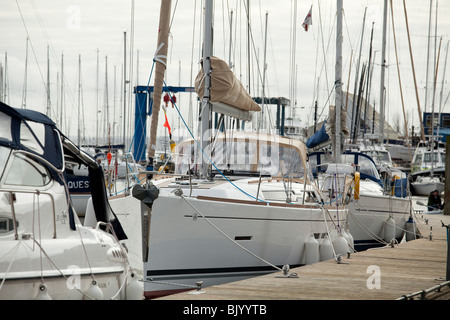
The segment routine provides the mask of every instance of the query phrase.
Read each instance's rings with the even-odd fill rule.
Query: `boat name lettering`
[[[71,189],[85,189],[89,188],[89,181],[68,181],[68,187]]]

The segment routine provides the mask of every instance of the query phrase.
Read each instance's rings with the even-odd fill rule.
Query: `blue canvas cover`
[[[329,140],[330,139],[328,133],[327,135],[325,128],[326,122],[325,120],[321,128],[309,138],[307,139],[306,143],[306,147],[308,148],[312,148],[320,144]]]
[[[42,157],[56,168],[62,169],[63,165],[62,148],[59,133],[54,122],[42,113],[36,111],[25,109],[16,109],[9,106],[4,103],[0,102],[0,145],[8,146],[14,149],[23,150],[37,155]]]

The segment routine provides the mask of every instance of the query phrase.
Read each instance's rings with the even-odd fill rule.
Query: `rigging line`
[[[172,16],[169,26],[169,34],[172,27],[173,22],[175,15],[178,3],[178,0],[177,0],[174,7],[172,14]]]
[[[13,257],[11,260],[0,284],[0,293],[1,291],[9,273],[12,266],[17,256],[18,251],[22,243],[22,238],[19,238],[17,243],[13,248],[2,257],[0,258],[2,259],[8,255],[8,253],[12,252],[15,248],[15,254],[14,252]]]
[[[50,48],[50,50],[58,71],[60,71],[61,67],[59,63],[59,60],[57,56],[54,48],[46,29],[42,19],[34,1],[32,0],[31,0],[31,4],[37,18],[38,22],[46,40],[46,41]],[[75,100],[70,90],[66,90],[69,92],[69,98],[70,98],[72,102],[72,107],[74,111],[75,108]],[[52,110],[52,103],[50,100],[50,105],[51,111],[56,112],[58,111]],[[62,82],[63,86],[65,85],[64,78],[62,78]],[[57,115],[54,116],[57,118]]]
[[[334,84],[331,91],[328,96],[327,100],[325,102],[321,112],[318,118],[320,119],[321,115],[322,117],[323,111],[324,111],[331,96],[335,88],[336,84]]]
[[[327,89],[327,92],[329,92],[329,87],[328,74],[327,70],[326,57],[324,45],[324,40],[322,22],[322,17],[321,12],[320,1],[318,1],[319,13],[319,22],[321,39],[324,63],[321,68],[325,67],[325,73]],[[322,71],[321,69],[320,74]]]
[[[196,8],[197,0],[194,1],[193,20],[192,40],[191,49],[191,57],[190,78],[190,87],[192,87],[193,79],[193,63],[194,49],[195,35],[196,15]],[[188,122],[188,126],[192,131],[193,129],[193,111],[192,92],[190,92],[189,95],[189,105]]]
[[[236,188],[240,191],[256,201],[264,202],[268,204],[271,202],[269,202],[264,200],[258,199],[248,193],[240,188],[225,176],[221,170],[217,168],[217,167],[203,149],[195,138],[192,132],[188,127],[177,106],[175,102],[174,105],[184,125],[187,129],[192,138],[197,145],[198,149],[202,152],[203,155],[219,173],[220,175]],[[164,80],[164,86],[168,87],[167,86]],[[170,92],[169,91],[170,98],[172,98],[170,94]]]
[[[48,92],[44,78],[40,67],[38,61],[30,35],[27,27],[21,10],[19,5],[18,0],[16,0],[16,2],[22,22],[26,32],[27,36],[29,39],[29,43],[30,43],[33,54],[34,57],[41,77],[42,82],[47,93],[48,95]]]
[[[246,16],[247,18],[247,23],[249,30],[250,39],[251,39],[250,43],[252,44],[253,52],[255,55],[255,57],[257,52],[256,48],[255,43],[253,36],[253,32],[249,21],[248,14],[248,9],[244,1],[244,6],[246,10],[247,14]],[[259,79],[262,83],[262,74],[261,70],[259,66],[259,63],[256,63],[257,68],[257,76],[259,76]],[[256,58],[257,62],[258,62],[258,58]]]
[[[59,63],[59,59],[57,57],[49,36],[47,32],[44,24],[37,8],[33,0],[31,0],[31,3],[39,24],[46,40],[50,48],[51,53],[57,68],[59,72],[61,68]],[[42,79],[43,76],[39,66],[33,46],[31,42],[31,39],[19,6],[18,2],[16,1],[18,7],[19,7],[19,11],[26,31],[27,35],[30,39],[29,39],[38,68]],[[68,93],[70,99],[72,103],[71,108],[75,111],[75,99],[72,94],[71,90],[67,90],[64,92]],[[64,75],[62,78],[62,86],[66,86],[65,81],[66,83]],[[45,87],[45,82],[43,79],[43,81]],[[48,94],[47,90],[46,91]],[[50,103],[51,105],[51,100]]]

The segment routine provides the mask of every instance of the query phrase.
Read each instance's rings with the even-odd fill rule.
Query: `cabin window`
[[[442,127],[450,127],[450,116],[443,115],[442,118]]]
[[[0,138],[8,141],[12,141],[11,126],[11,117],[1,112],[0,115]]]
[[[50,182],[50,175],[48,171],[45,167],[40,164],[21,154],[16,154],[10,169],[7,175],[5,180],[5,184],[12,185],[39,186],[44,186]]]
[[[10,232],[14,230],[14,223],[12,219],[10,218],[4,217],[0,217],[0,235],[6,233]]]
[[[420,165],[422,161],[422,154],[417,154],[413,162],[413,165],[416,166],[420,166]]]
[[[425,153],[424,156],[424,161],[425,163],[438,162],[445,162],[445,154],[443,153],[440,154],[437,152],[430,153],[432,152],[428,153]],[[430,155],[433,154],[433,157]],[[433,159],[433,161],[430,160]]]
[[[37,153],[42,155],[44,152],[44,147],[43,145],[45,141],[45,128],[44,124],[30,121],[27,122],[31,129],[31,131],[22,121],[20,129],[20,142],[23,146],[32,150]]]
[[[8,159],[10,152],[10,148],[0,147],[0,179],[3,174],[3,171],[6,165],[6,163]]]

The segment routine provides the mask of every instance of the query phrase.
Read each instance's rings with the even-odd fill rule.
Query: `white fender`
[[[305,263],[306,265],[311,264],[318,262],[320,257],[319,254],[319,244],[317,240],[315,238],[313,234],[311,234],[305,242]]]

